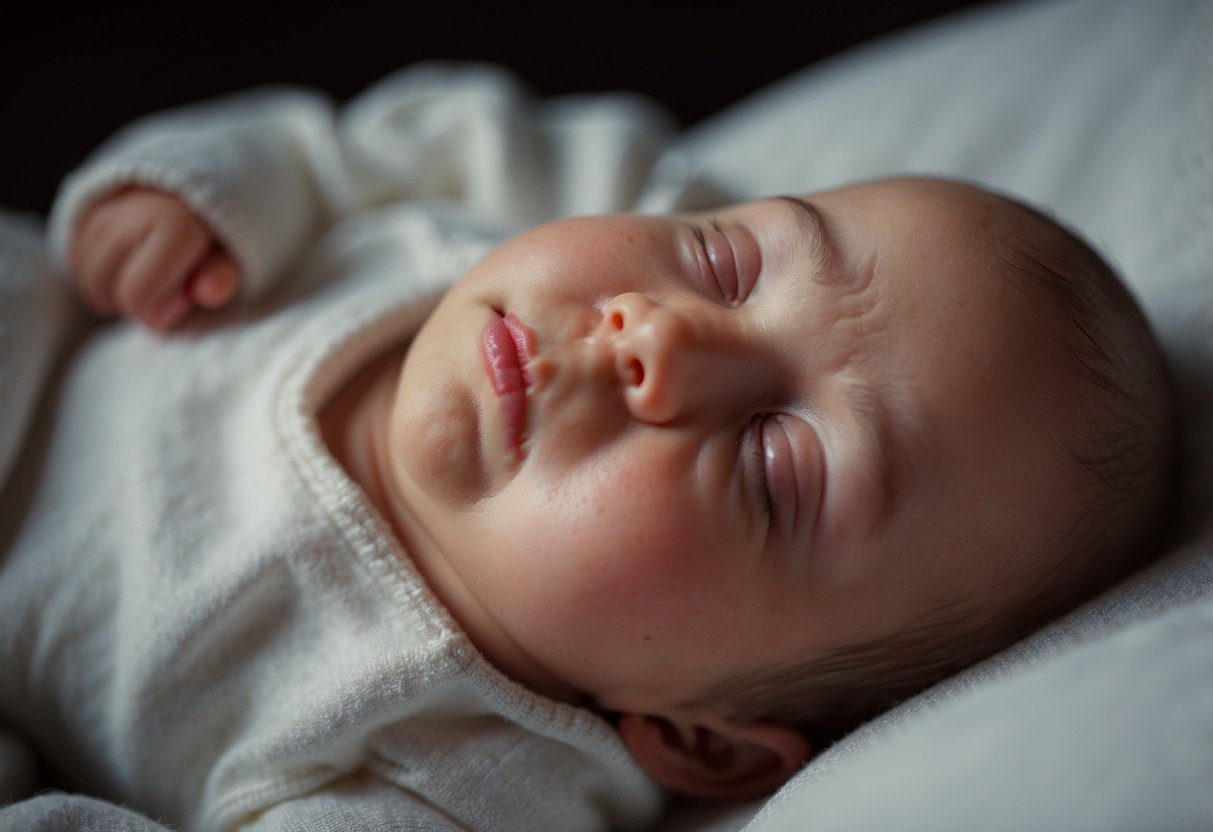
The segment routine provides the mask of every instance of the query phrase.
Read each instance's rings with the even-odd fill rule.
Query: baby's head
[[[776,787],[810,755],[812,735],[828,736],[1002,647],[1129,572],[1149,552],[1166,516],[1172,459],[1172,406],[1159,351],[1140,312],[1107,267],[1083,243],[1031,209],[978,189],[932,179],[872,182],[806,197],[760,200],[697,216],[575,218],[530,230],[496,249],[443,299],[408,351],[391,421],[390,512],[422,572],[476,644],[505,672],[552,697],[593,705],[617,716],[620,734],[641,764],[672,788],[700,795],[747,796]]]

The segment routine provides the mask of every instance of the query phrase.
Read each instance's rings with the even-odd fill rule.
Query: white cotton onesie
[[[32,745],[66,786],[188,829],[375,828],[577,830],[642,827],[657,816],[661,793],[632,760],[608,722],[590,712],[548,700],[507,679],[482,657],[430,592],[389,528],[323,445],[316,423],[317,410],[366,362],[416,331],[440,292],[506,233],[544,216],[634,206],[644,189],[654,205],[686,199],[685,181],[649,176],[662,131],[659,116],[632,98],[572,102],[538,111],[503,76],[485,71],[425,68],[387,80],[335,119],[323,100],[280,90],[157,118],[117,139],[66,183],[52,217],[52,253],[60,260],[83,206],[116,187],[133,182],[176,192],[210,223],[242,267],[242,294],[231,310],[196,318],[167,336],[134,325],[24,327],[10,304],[0,339],[63,329],[58,346],[41,336],[31,358],[3,367],[3,380],[46,390],[40,408],[5,413],[0,449],[18,447],[0,501],[0,721]],[[59,374],[49,372],[51,354],[67,355]]]

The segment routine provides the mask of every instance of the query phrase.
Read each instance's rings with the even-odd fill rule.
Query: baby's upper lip
[[[535,334],[533,330],[519,319],[513,312],[508,312],[501,318],[514,344],[517,358],[525,386],[529,389],[533,382],[528,369],[535,352]]]

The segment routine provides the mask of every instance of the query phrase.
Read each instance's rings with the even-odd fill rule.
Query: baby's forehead
[[[854,183],[812,192],[793,194],[797,198],[815,206],[829,219],[833,218],[832,205],[848,205],[863,214],[877,214],[916,223],[943,223],[964,228],[976,236],[1030,233],[1034,224],[1053,225],[1051,220],[1014,199],[971,183],[926,177],[895,177]]]
[[[713,222],[750,207],[778,205],[790,208],[800,221],[779,226],[799,238],[804,268],[828,283],[831,273],[845,273],[849,254],[868,251],[880,240],[885,275],[902,283],[914,283],[936,296],[969,291],[972,281],[954,281],[950,286],[940,273],[952,262],[963,261],[963,271],[974,280],[992,277],[1003,288],[997,305],[966,306],[966,314],[998,318],[1014,310],[1016,321],[1041,322],[1058,302],[1046,293],[1050,283],[1070,281],[1077,255],[1070,233],[1047,216],[1015,200],[971,184],[947,180],[908,177],[876,180],[805,193],[776,194],[734,203],[706,213]]]

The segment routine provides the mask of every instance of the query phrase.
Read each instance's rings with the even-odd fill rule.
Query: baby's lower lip
[[[521,447],[522,438],[526,427],[526,396],[527,380],[524,369],[531,349],[520,321],[511,315],[494,314],[486,324],[482,332],[481,342],[486,370],[502,408],[505,426],[506,443],[510,450],[517,452]]]

